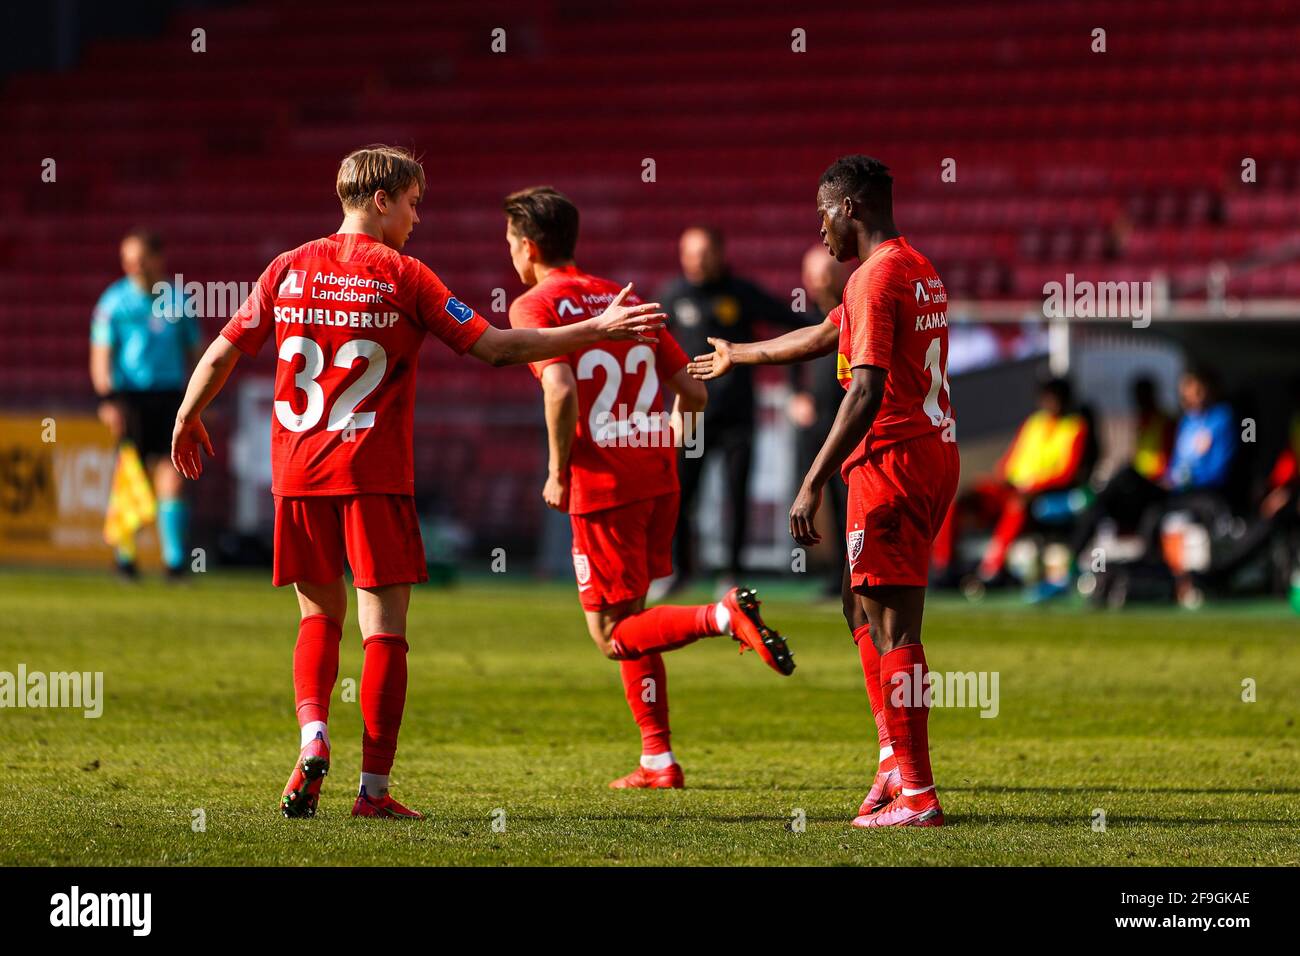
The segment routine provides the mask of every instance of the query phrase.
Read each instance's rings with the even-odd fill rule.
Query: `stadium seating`
[[[7,407],[89,407],[86,332],[94,298],[116,276],[116,241],[129,226],[146,223],[166,234],[170,269],[192,280],[252,282],[272,255],[331,229],[338,217],[331,181],[342,153],[371,141],[414,146],[424,157],[431,184],[409,252],[426,260],[461,297],[488,311],[495,290],[520,291],[506,257],[499,198],[519,186],[550,181],[574,197],[584,212],[580,260],[587,268],[652,289],[675,270],[675,237],[690,222],[712,221],[727,231],[733,264],[784,296],[799,283],[799,254],[816,239],[812,195],[817,174],[838,153],[868,150],[895,167],[900,227],[935,260],[956,299],[1033,298],[1066,271],[1093,278],[1198,277],[1211,262],[1261,253],[1295,235],[1300,192],[1300,19],[1290,0],[1021,3],[1012,13],[954,0],[912,5],[849,5],[804,14],[777,0],[659,1],[647,26],[644,7],[622,12],[591,0],[506,4],[445,0],[367,29],[355,3],[277,1],[179,12],[161,35],[93,42],[70,73],[13,76],[0,105],[6,137],[0,179],[0,401]],[[422,359],[420,434],[456,446],[457,470],[435,469],[423,491],[455,509],[488,509],[480,528],[505,535],[530,531],[542,459],[535,386],[525,371],[478,369],[431,345]],[[1300,265],[1233,278],[1230,294],[1300,296]],[[466,475],[509,477],[505,496],[465,481]],[[57,182],[40,181],[41,162],[56,159]],[[1245,158],[1257,160],[1257,183],[1240,180]],[[506,53],[491,52],[493,29],[505,29]],[[206,31],[206,53],[190,50],[194,28]],[[795,28],[806,31],[807,53],[791,52]],[[504,432],[520,437],[508,450],[486,440]],[[1107,52],[1091,51],[1097,27],[1106,29]],[[956,160],[956,182],[940,179],[946,158]],[[646,159],[654,159],[654,182],[642,181]]]

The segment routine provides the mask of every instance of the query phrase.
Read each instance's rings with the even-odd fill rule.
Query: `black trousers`
[[[1149,507],[1139,523],[1139,532],[1145,543],[1144,558],[1149,561],[1163,560],[1160,539],[1161,525],[1166,515],[1176,511],[1188,511],[1199,524],[1212,531],[1216,520],[1230,510],[1221,494],[1211,490],[1194,490],[1185,492],[1169,494],[1164,500]]]
[[[1110,518],[1123,527],[1134,528],[1140,525],[1149,509],[1168,499],[1169,493],[1163,487],[1147,479],[1129,465],[1114,475],[1097,496],[1090,507],[1079,516],[1069,542],[1070,551],[1077,558],[1091,540],[1102,520]]]
[[[115,393],[114,397],[122,407],[125,423],[125,438],[134,444],[139,455],[146,465],[154,458],[170,458],[172,436],[177,412],[184,396],[183,391],[169,390],[153,391],[124,391]]]
[[[1161,523],[1166,515],[1175,511],[1189,511],[1203,526],[1212,527],[1214,520],[1227,509],[1226,502],[1218,492],[1206,489],[1172,492],[1142,476],[1130,466],[1119,471],[1098,495],[1091,506],[1080,516],[1068,545],[1077,560],[1104,518],[1110,518],[1124,527],[1135,527],[1145,544],[1143,561],[1162,561],[1160,542]]]
[[[681,504],[675,541],[675,561],[678,575],[684,578],[692,577],[697,572],[695,523],[694,518],[700,483],[705,465],[711,454],[723,455],[726,504],[729,515],[726,572],[735,578],[742,573],[741,557],[746,537],[748,521],[748,485],[751,467],[754,430],[752,423],[715,426],[706,423],[701,456],[692,458],[686,457],[684,451],[679,457],[679,478],[681,486]]]

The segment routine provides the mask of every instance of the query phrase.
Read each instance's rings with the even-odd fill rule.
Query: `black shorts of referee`
[[[132,443],[143,460],[156,456],[170,458],[172,437],[177,412],[183,398],[183,392],[179,390],[159,390],[155,391],[117,391],[109,397],[121,407],[124,421],[124,439]]]

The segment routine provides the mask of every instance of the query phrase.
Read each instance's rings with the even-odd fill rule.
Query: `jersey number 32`
[[[358,359],[366,359],[367,366],[363,374],[337,397],[330,408],[326,426],[328,431],[340,431],[350,426],[355,429],[371,428],[375,422],[375,412],[356,413],[355,409],[382,381],[387,365],[386,352],[378,342],[364,339],[355,339],[346,341],[336,352],[331,365],[350,370]],[[294,412],[291,402],[284,400],[274,401],[276,419],[289,431],[302,432],[312,429],[320,422],[325,410],[325,393],[317,380],[326,367],[325,353],[314,340],[300,336],[290,336],[282,342],[278,355],[280,360],[292,363],[297,356],[304,356],[304,367],[294,375],[294,388],[306,395],[306,408],[301,414]]]

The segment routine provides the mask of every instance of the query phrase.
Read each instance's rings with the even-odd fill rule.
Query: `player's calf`
[[[638,768],[630,774],[611,782],[609,786],[614,789],[641,788],[679,788],[684,785],[682,773],[671,748],[667,677],[663,656],[658,653],[620,662],[620,672],[626,699],[640,731],[642,750]]]
[[[608,659],[621,661],[636,660],[649,655],[678,649],[706,637],[718,636],[723,632],[717,623],[714,605],[682,606],[662,605],[648,609],[638,609],[619,614],[606,612],[593,622],[589,620],[589,630],[594,641]]]
[[[772,668],[787,676],[794,671],[793,657],[783,637],[762,620],[756,591],[749,588],[733,588],[716,604],[681,607],[665,605],[629,614],[607,624],[591,627],[592,637],[607,657],[616,660],[633,660],[648,654],[675,650],[704,637],[729,635],[742,644],[742,650],[753,649]]]

